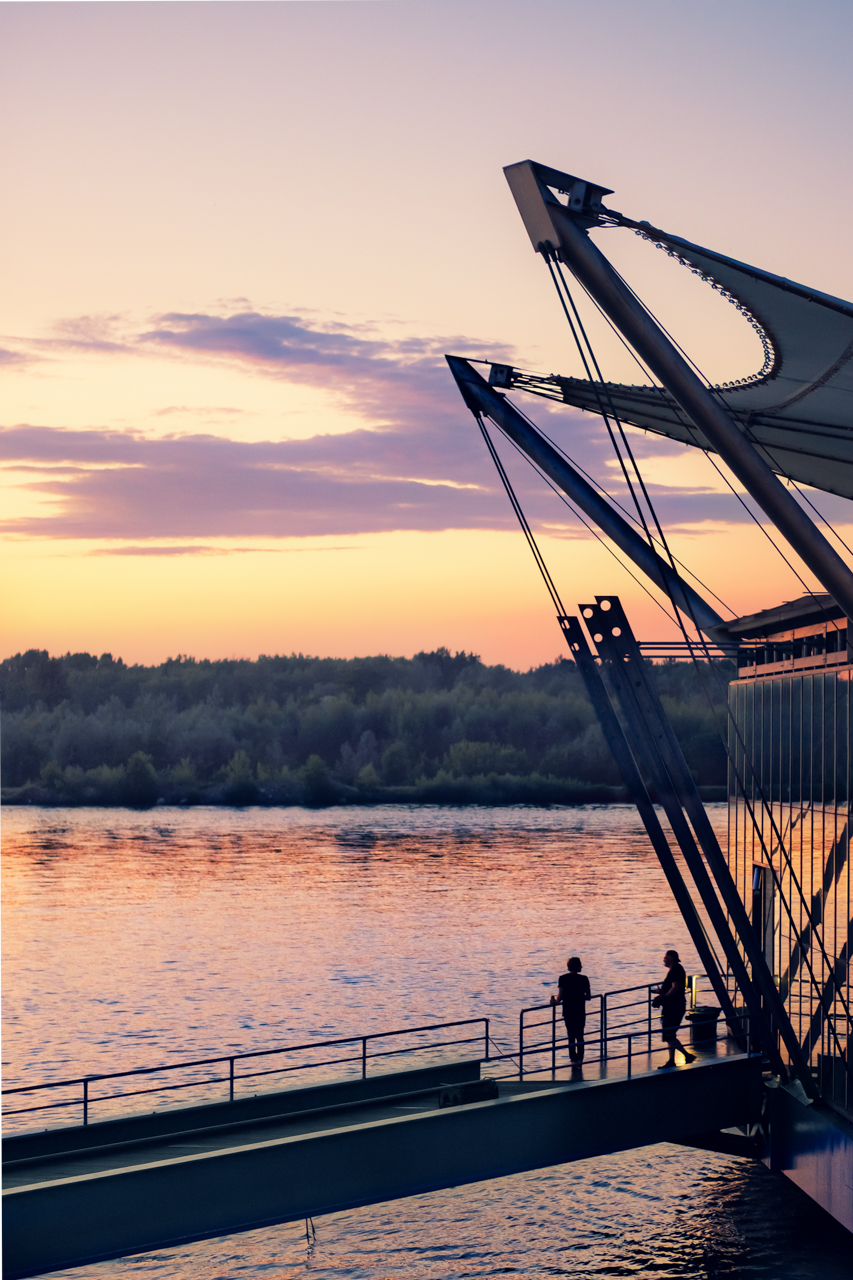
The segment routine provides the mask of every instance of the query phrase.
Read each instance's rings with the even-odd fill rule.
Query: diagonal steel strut
[[[538,431],[504,396],[494,390],[465,358],[447,355],[446,359],[466,404],[476,418],[483,415],[491,419],[518,448],[532,460],[634,563],[654,583],[708,635],[723,646],[732,642],[723,619],[703,597],[673,569],[592,486]]]
[[[644,659],[617,596],[598,596],[595,603],[579,606],[600,655],[610,664],[609,673],[625,717],[675,833],[696,886],[755,1025],[761,1029],[762,1046],[777,1070],[782,1066],[775,1035],[781,1036],[793,1069],[810,1098],[818,1096],[816,1086],[746,910],[714,832],[680,746],[658,696],[646,673]],[[751,978],[738,946],[742,946],[752,971]]]
[[[743,1032],[742,1020],[733,1006],[718,961],[671,849],[599,670],[578,618],[561,616],[559,622],[596,714],[604,737],[613,755],[629,794],[638,811],[694,945],[733,1035],[740,1038]]]

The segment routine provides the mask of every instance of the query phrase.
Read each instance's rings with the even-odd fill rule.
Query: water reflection
[[[582,955],[595,992],[657,978],[661,951],[673,945],[695,966],[689,940],[633,811],[627,808],[536,809],[388,809],[125,812],[7,810],[4,819],[5,1068],[7,1085],[271,1045],[480,1015],[492,1017],[494,1036],[511,1044],[519,1007],[540,1002],[569,953]],[[448,1278],[505,1274],[710,1277],[749,1274],[785,1279],[850,1277],[850,1238],[786,1182],[747,1162],[671,1147],[654,1148],[318,1219],[318,1238],[308,1249],[300,1223],[81,1269],[73,1274],[104,1277],[139,1272],[163,1277],[290,1276]],[[711,816],[723,836],[726,809],[714,806]]]

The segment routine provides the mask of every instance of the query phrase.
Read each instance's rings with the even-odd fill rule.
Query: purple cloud
[[[300,554],[304,552],[312,554],[334,551],[346,551],[356,549],[349,546],[321,547],[272,547],[260,548],[253,546],[223,548],[218,546],[189,543],[170,545],[144,543],[94,549],[87,554],[95,556],[163,556],[167,557],[190,555],[217,556],[239,554]]]
[[[458,489],[452,484],[388,474],[389,457],[380,457],[370,431],[309,441],[245,443],[203,435],[154,440],[115,433],[67,431],[23,427],[0,432],[0,456],[10,461],[37,457],[44,467],[36,477],[29,471],[29,489],[58,500],[58,509],[46,516],[4,521],[1,527],[11,533],[81,538],[299,537],[391,530],[510,526],[506,505],[494,489]],[[384,472],[370,473],[377,462],[385,462]],[[67,466],[73,456],[77,467]]]
[[[182,358],[236,361],[252,372],[333,390],[362,425],[347,433],[304,439],[247,443],[204,434],[176,434],[160,439],[122,431],[63,430],[27,425],[0,430],[0,459],[26,473],[31,491],[54,499],[49,514],[4,521],[0,528],[17,535],[141,541],[168,538],[343,536],[364,532],[514,527],[514,519],[468,410],[464,407],[443,358],[444,351],[463,351],[474,357],[512,358],[512,352],[461,338],[383,340],[366,328],[319,326],[299,316],[266,316],[247,311],[231,315],[169,314],[138,335],[116,337],[116,322],[83,320],[65,327],[62,344],[105,352],[167,350]],[[526,408],[591,474],[605,478],[609,447],[598,420],[528,397]],[[499,445],[530,519],[563,528],[567,536],[586,536],[574,517],[507,445]],[[666,523],[746,519],[735,499],[702,491],[675,491],[651,485]],[[639,438],[637,452],[677,452],[680,445]],[[626,496],[613,484],[610,488],[623,503]],[[157,554],[178,554],[162,547]]]

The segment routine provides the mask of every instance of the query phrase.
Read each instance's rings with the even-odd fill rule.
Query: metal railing
[[[92,1074],[75,1078],[2,1089],[2,1095],[19,1095],[79,1087],[80,1093],[73,1098],[41,1103],[33,1106],[4,1109],[3,1118],[41,1112],[53,1112],[72,1107],[82,1108],[82,1125],[88,1126],[90,1108],[95,1104],[154,1094],[169,1094],[185,1089],[228,1084],[228,1102],[235,1101],[235,1087],[242,1081],[323,1067],[359,1065],[361,1078],[367,1079],[368,1064],[374,1060],[481,1043],[483,1051],[479,1061],[489,1061],[490,1019],[482,1017],[294,1045],[114,1072]],[[227,1063],[227,1073],[143,1088],[93,1095],[92,1087],[103,1082],[218,1066]],[[349,1055],[251,1071],[239,1071],[237,1064],[256,1059],[268,1059],[274,1055],[295,1054],[350,1045],[358,1047],[357,1052]],[[483,1032],[472,1036],[413,1044],[371,1052],[368,1047],[377,1041],[394,1037],[410,1037],[449,1029],[481,1025]]]
[[[584,1049],[592,1051],[588,1062],[604,1063],[611,1060],[627,1059],[628,1075],[632,1072],[634,1054],[642,1048],[646,1055],[667,1050],[666,1044],[653,1046],[653,1040],[660,1032],[652,1002],[659,989],[659,983],[650,983],[604,993],[592,999],[587,1007],[587,1019],[583,1035]],[[558,1047],[558,1007],[549,1003],[520,1010],[519,1018],[518,1065],[519,1077],[544,1071],[556,1071]],[[704,975],[688,976],[686,992],[689,1010],[696,1013],[699,982]],[[544,1054],[551,1059],[546,1065],[528,1066],[525,1059]],[[547,1018],[531,1022],[527,1016],[540,1014],[547,1010]],[[725,1035],[717,1038],[725,1038],[729,1029],[723,1024]]]
[[[97,1073],[74,1078],[6,1088],[1,1093],[19,1098],[65,1090],[74,1091],[73,1096],[3,1109],[3,1119],[49,1113],[53,1116],[69,1108],[80,1108],[83,1126],[90,1124],[90,1111],[94,1105],[121,1104],[124,1100],[160,1094],[166,1101],[182,1090],[227,1087],[227,1101],[234,1102],[238,1087],[247,1081],[326,1068],[354,1068],[362,1080],[368,1077],[368,1065],[381,1059],[481,1045],[477,1061],[493,1064],[511,1062],[518,1077],[557,1069],[558,1041],[558,1007],[547,1004],[522,1009],[519,1016],[518,1051],[502,1052],[490,1034],[490,1018],[481,1017],[270,1048],[114,1072]],[[652,1003],[659,984],[649,983],[604,993],[591,1000],[583,1040],[590,1064],[627,1059],[628,1075],[632,1072],[634,1056],[641,1051],[647,1055],[667,1049],[665,1045],[652,1045],[660,1030]],[[350,1047],[354,1052],[246,1070],[240,1066],[285,1055],[300,1055]],[[173,1073],[191,1073],[191,1078],[137,1088],[100,1091],[108,1081],[144,1081],[148,1078]],[[701,974],[688,978],[686,994],[689,1007],[696,1012]],[[425,1040],[431,1033],[481,1026],[476,1034]],[[376,1043],[396,1038],[409,1040],[401,1047],[379,1048]],[[723,1039],[730,1031],[722,1023]],[[199,1075],[201,1068],[215,1069]]]

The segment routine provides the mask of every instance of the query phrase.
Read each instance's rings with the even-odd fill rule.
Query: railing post
[[[523,1078],[524,1069],[523,1065],[524,1053],[524,1043],[523,1039],[524,1033],[524,1011],[522,1010],[519,1016],[519,1078]]]
[[[88,1125],[88,1078],[83,1080],[83,1125],[84,1127]]]
[[[489,1062],[490,1030],[490,1018],[484,1018],[485,1026],[485,1051],[484,1060]]]
[[[629,1033],[627,1039],[628,1039],[627,1052],[627,1073],[629,1078],[632,1076],[632,1034]]]
[[[232,1056],[229,1060],[229,1102],[234,1102],[234,1059]]]
[[[367,1069],[367,1037],[365,1036],[361,1037],[362,1044],[362,1079],[366,1079]]]
[[[604,992],[600,997],[600,1038],[601,1042],[600,1051],[600,1059],[602,1062],[607,1060],[607,996]]]
[[[650,1055],[652,1051],[652,987],[650,984],[647,989],[647,1034],[648,1038],[647,1045],[647,1050]]]
[[[552,1073],[556,1071],[556,1005],[552,1005],[551,1009],[552,1017]]]

